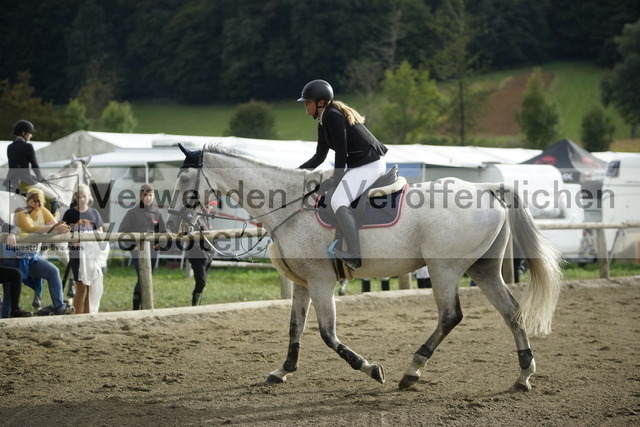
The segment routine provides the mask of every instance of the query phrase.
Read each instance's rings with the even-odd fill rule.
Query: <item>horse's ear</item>
[[[76,155],[75,157],[75,153],[73,153],[71,158],[71,162],[73,162],[77,160]]]
[[[83,159],[83,161],[85,165],[89,165],[90,162],[92,157],[90,154],[89,156]]]
[[[190,152],[191,154],[190,150],[186,149],[181,143],[178,143],[178,146],[180,149],[185,155],[185,156],[189,156]]]

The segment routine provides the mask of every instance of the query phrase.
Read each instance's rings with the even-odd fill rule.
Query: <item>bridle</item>
[[[57,183],[56,181],[62,180],[71,177],[76,177],[80,178],[80,174],[77,173],[66,175],[62,173],[58,176],[57,176],[43,180],[42,183],[47,185],[56,195],[58,197],[58,201],[62,203],[62,198],[59,191],[56,189],[60,189],[64,191],[69,191],[69,189],[64,186]],[[78,183],[87,183],[87,186],[91,181],[91,174],[89,173],[87,165],[83,159],[75,159],[80,162],[82,167],[82,180]],[[69,165],[68,166],[63,169],[66,169]]]
[[[189,161],[188,156],[178,173],[178,177],[188,169],[197,169],[195,188],[195,200],[193,204],[186,204],[179,210],[169,209],[169,214],[175,215],[180,218],[181,222],[187,226],[187,232],[193,232],[197,227],[197,223],[198,217],[208,217],[214,219],[218,218],[226,220],[238,221],[243,223],[242,231],[238,238],[242,238],[249,223],[266,216],[274,213],[295,203],[303,201],[311,195],[317,192],[319,185],[317,185],[310,191],[301,196],[270,211],[256,217],[246,219],[228,218],[218,216],[206,212],[200,199],[199,193],[201,178],[204,178],[206,184],[213,193],[216,193],[209,179],[203,171],[203,152],[199,150],[198,155],[197,162]],[[309,210],[314,211],[317,209],[305,207],[303,202],[301,208],[294,211],[272,229],[263,234],[257,242],[250,248],[240,255],[234,254],[225,254],[218,250],[205,236],[202,229],[199,230],[201,239],[205,240],[215,252],[225,257],[233,257],[242,261],[254,262],[241,257],[249,253],[261,243],[266,237],[270,235],[275,237],[275,231],[298,214]]]

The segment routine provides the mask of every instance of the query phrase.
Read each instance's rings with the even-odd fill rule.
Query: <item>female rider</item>
[[[13,132],[16,137],[14,141],[7,147],[7,154],[9,170],[7,177],[3,183],[8,190],[13,192],[19,189],[20,183],[40,189],[50,201],[50,213],[55,214],[58,207],[57,194],[47,186],[43,184],[45,180],[39,168],[34,148],[29,142],[36,131],[33,124],[26,120],[20,120],[15,123]],[[36,177],[31,174],[32,170]]]
[[[364,118],[354,109],[339,101],[333,99],[334,95],[331,85],[323,80],[313,80],[306,84],[298,101],[304,102],[306,113],[319,121],[318,128],[318,142],[315,155],[298,168],[314,169],[324,161],[330,148],[335,151],[334,171],[332,179],[335,190],[331,198],[330,205],[335,214],[338,227],[347,242],[347,251],[336,248],[333,251],[335,256],[343,261],[352,269],[360,268],[361,262],[360,244],[357,225],[349,205],[386,172],[386,163],[383,158],[387,150],[364,125]]]

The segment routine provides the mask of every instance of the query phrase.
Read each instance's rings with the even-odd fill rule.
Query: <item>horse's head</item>
[[[166,223],[168,229],[173,232],[178,232],[183,224],[191,230],[195,226],[198,210],[203,210],[203,204],[208,202],[202,176],[202,159],[203,155],[202,151],[192,151],[179,144],[180,149],[185,155],[185,159],[178,173],[171,205],[169,211],[169,216]]]
[[[89,185],[91,180],[91,174],[88,167],[91,160],[91,156],[83,158],[77,158],[73,153],[70,162],[59,170],[59,171],[52,175],[51,178],[63,179],[69,177],[75,177],[77,183]]]

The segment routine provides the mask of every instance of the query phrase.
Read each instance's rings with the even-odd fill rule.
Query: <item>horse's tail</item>
[[[530,269],[530,279],[526,288],[516,315],[519,322],[524,325],[528,332],[533,335],[545,335],[550,333],[552,320],[561,287],[562,271],[562,259],[560,254],[542,234],[540,230],[536,225],[531,214],[520,197],[513,189],[502,187],[497,190],[496,196],[504,202],[508,210],[508,220],[511,232],[516,242],[520,247]]]

